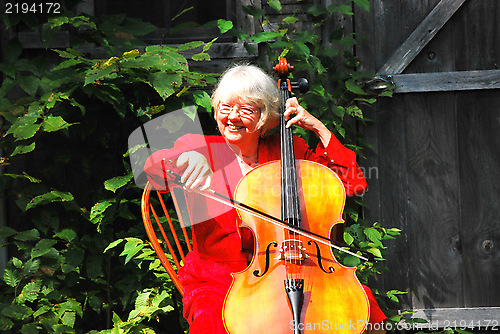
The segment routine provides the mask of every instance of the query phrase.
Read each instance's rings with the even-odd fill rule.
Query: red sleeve
[[[338,174],[344,185],[347,196],[360,196],[367,190],[367,184],[363,172],[358,165],[356,161],[356,156],[354,152],[343,145],[333,134],[326,148],[320,141],[315,151],[310,149],[305,140],[298,137],[294,138],[296,157],[300,159],[306,159],[320,163],[330,168]]]
[[[178,139],[175,143],[173,148],[160,150],[150,155],[146,161],[144,166],[144,170],[148,176],[148,180],[152,185],[154,189],[164,191],[169,191],[168,182],[174,179],[166,173],[166,170],[170,170],[180,175],[180,171],[175,167],[175,163],[180,154],[189,151],[195,150],[203,154],[207,154],[207,142],[205,137],[201,135],[196,135],[188,134]]]
[[[388,318],[387,317],[380,308],[371,289],[365,285],[362,285],[368,298],[369,302],[370,310],[370,314],[369,323],[372,324],[380,323],[386,320]]]

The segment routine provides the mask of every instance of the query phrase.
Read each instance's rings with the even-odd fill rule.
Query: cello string
[[[284,127],[283,139],[285,142],[285,149],[284,156],[281,158],[285,160],[286,176],[286,184],[288,188],[286,193],[288,198],[287,200],[288,208],[288,217],[291,218],[291,223],[300,228],[300,208],[298,198],[298,184],[293,142],[293,135],[292,128],[288,128]],[[300,241],[297,234],[289,232],[288,241],[291,258],[291,262],[295,270],[292,271],[294,278],[298,278],[300,270],[297,270],[301,262],[301,257]],[[291,95],[289,89],[290,82],[287,78],[287,85],[283,90],[283,111],[286,110],[286,102]],[[290,115],[289,120],[292,116],[294,115]]]
[[[300,226],[300,210],[298,200],[296,167],[295,163],[292,128],[285,128],[285,132],[284,137],[286,140],[287,151],[285,156],[287,169],[287,184],[290,188],[288,193],[289,195],[289,214],[292,219],[292,223],[296,226]],[[292,260],[295,270],[292,272],[295,273],[294,278],[298,278],[299,271],[297,269],[300,264],[300,247],[298,235],[294,233],[288,233],[292,235],[289,238],[289,243],[291,247]],[[291,95],[288,89],[285,92],[284,104],[286,105],[286,101]],[[287,79],[287,85],[290,86],[290,81]],[[290,115],[289,120],[292,116],[294,115]]]
[[[286,102],[286,81],[282,82],[282,87],[280,87],[281,95],[280,93],[281,103],[281,143],[282,151],[281,157],[282,185],[282,207],[283,215],[282,219],[290,223],[289,197],[288,194],[289,190],[288,187],[289,183],[286,157],[288,156],[288,144],[286,140],[286,121],[284,117],[284,114]],[[289,265],[288,260],[288,253],[290,249],[291,244],[289,239],[290,231],[284,231],[283,234],[283,258],[285,262],[285,273],[286,279],[290,279],[288,269]]]

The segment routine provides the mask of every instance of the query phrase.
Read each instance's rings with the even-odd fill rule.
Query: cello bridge
[[[298,261],[302,261],[308,258],[306,253],[306,249],[303,245],[302,241],[297,239],[290,239],[282,241],[282,246],[279,251],[280,253],[280,260],[296,262]]]

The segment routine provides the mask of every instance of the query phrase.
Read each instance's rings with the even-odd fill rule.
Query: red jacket
[[[242,241],[238,233],[239,219],[235,209],[234,209],[190,191],[187,195],[188,209],[193,225],[193,243],[194,251],[189,254],[185,263],[179,274],[185,288],[184,305],[184,314],[190,323],[190,333],[224,333],[220,316],[214,318],[214,314],[220,314],[224,297],[231,283],[230,273],[243,270],[247,265],[247,255],[241,251]],[[168,185],[165,181],[166,176],[164,169],[183,174],[175,168],[175,161],[180,154],[187,151],[195,150],[203,154],[209,162],[214,173],[211,189],[232,198],[236,186],[242,175],[236,156],[229,148],[221,136],[186,135],[178,139],[173,148],[159,151],[150,156],[144,167],[150,183],[156,188],[168,191]],[[320,142],[315,150],[310,149],[306,142],[298,137],[294,137],[295,158],[318,162],[332,169],[338,174],[344,185],[347,196],[360,195],[367,189],[366,179],[356,162],[355,153],[343,146],[333,134],[326,149]],[[259,164],[280,159],[280,142],[278,134],[261,139],[258,151],[258,160]],[[369,321],[379,322],[385,319],[370,291],[368,295],[372,307],[372,317]],[[373,316],[380,311],[378,317]],[[378,310],[373,311],[374,305]],[[217,319],[210,322],[210,318]]]

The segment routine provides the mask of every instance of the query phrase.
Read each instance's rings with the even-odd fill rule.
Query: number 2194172
[[[61,14],[61,3],[53,2],[30,3],[24,2],[15,2],[17,3],[9,2],[5,2],[4,13],[7,14]]]

